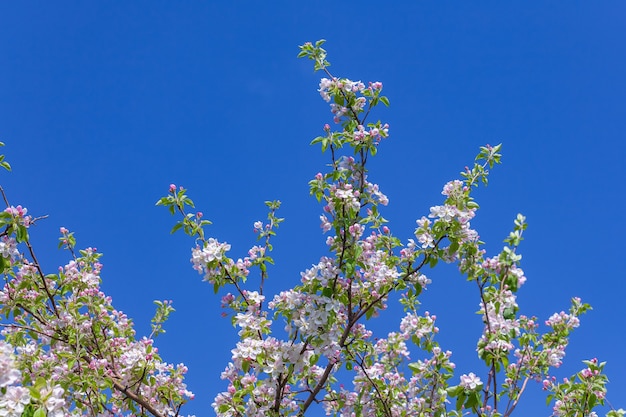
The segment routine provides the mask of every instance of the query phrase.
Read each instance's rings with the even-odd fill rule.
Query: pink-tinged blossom
[[[517,277],[517,284],[518,288],[522,286],[526,281],[526,278],[524,274],[523,270],[515,265],[512,265],[509,269],[510,273]]]
[[[243,362],[247,363],[257,372],[261,372],[276,377],[280,374],[287,371],[289,366],[294,366],[293,372],[300,372],[307,363],[311,355],[309,351],[303,350],[303,343],[282,342],[272,337],[261,340],[250,338],[245,338],[238,342],[235,349],[232,350],[232,356],[233,364],[236,369],[242,369]],[[262,355],[262,360],[256,360]]]
[[[11,345],[3,341],[0,341],[0,388],[13,384],[21,378],[21,373],[16,367],[14,349]]]
[[[320,226],[325,234],[327,232],[332,229],[332,224],[325,215],[320,215],[320,218],[321,224]]]
[[[509,342],[505,340],[499,339],[495,339],[488,342],[484,347],[484,351],[497,352],[507,352],[511,351],[515,346]]]
[[[342,156],[338,161],[336,165],[337,166],[337,170],[341,172],[346,171],[353,171],[355,168],[355,162],[354,158],[350,156],[346,157],[347,156]]]
[[[259,315],[255,308],[250,308],[248,312],[243,313],[239,313],[235,315],[234,319],[234,323],[242,329],[237,333],[243,337],[248,334],[257,334],[260,332],[264,332],[269,329],[272,322],[264,317]]]
[[[431,233],[430,224],[431,224],[430,220],[424,217],[416,221],[418,227],[415,231],[415,235],[423,250],[424,249],[434,247],[434,238]]]
[[[565,346],[557,346],[553,348],[546,348],[545,351],[549,365],[558,368],[562,363],[563,358],[565,357]]]
[[[358,125],[356,130],[353,133],[353,137],[354,141],[359,142],[364,140],[366,136],[366,133],[364,128],[362,125]]]
[[[376,354],[382,355],[382,363],[388,363],[397,360],[409,359],[410,352],[408,350],[405,342],[406,338],[402,334],[395,332],[390,332],[386,339],[379,339],[374,346],[374,350]]]
[[[599,372],[597,369],[593,371],[591,369],[587,368],[585,369],[583,369],[580,373],[581,378],[586,379],[590,378],[599,374]]]
[[[431,316],[429,312],[425,312],[424,316],[419,316],[413,313],[409,313],[401,320],[400,329],[405,338],[409,339],[414,336],[420,339],[432,334],[438,333],[439,329],[434,324],[436,318],[435,314]]]
[[[330,101],[331,97],[328,91],[334,86],[334,81],[327,78],[322,78],[319,85],[319,90],[320,94],[325,101],[328,102]]]
[[[352,92],[354,93],[363,91],[365,89],[365,85],[360,81],[354,81],[347,79],[340,79],[336,84],[337,87],[344,90],[346,93]]]
[[[454,180],[445,184],[441,193],[443,195],[450,197],[456,198],[460,197],[465,190],[463,184],[460,180]]]
[[[400,254],[403,260],[405,261],[411,258],[415,252],[417,246],[414,240],[412,239],[408,239],[406,246],[402,249],[400,250]]]
[[[260,256],[264,256],[265,252],[265,247],[254,245],[248,252],[249,256],[249,260],[253,261],[254,260],[258,258]]]
[[[225,295],[224,295],[221,300],[221,304],[222,308],[230,307],[234,300],[235,302],[235,297],[233,294],[229,293]]]
[[[48,412],[46,416],[55,417],[62,417],[67,415],[65,405],[66,407],[66,402],[64,398],[65,392],[61,387],[57,385],[46,392],[41,393],[44,400],[44,404]]]
[[[432,281],[425,275],[420,273],[418,273],[415,282],[425,289]]]
[[[479,377],[474,374],[475,373],[468,373],[470,374],[465,374],[460,377],[460,384],[464,389],[473,391],[475,390],[483,384]]]
[[[516,296],[509,290],[504,290],[496,294],[494,298],[485,304],[480,303],[480,312],[487,316],[484,319],[485,323],[489,323],[489,326],[485,325],[484,331],[493,334],[501,334],[503,339],[507,339],[509,334],[512,332],[517,335],[519,334],[519,322],[514,315],[509,316],[508,313],[514,312],[517,307]],[[511,348],[506,345],[508,351]]]
[[[191,261],[193,264],[194,269],[201,273],[208,270],[206,265],[214,261],[221,261],[224,257],[226,252],[230,249],[230,245],[226,243],[221,243],[213,238],[209,238],[203,248],[197,247],[192,250],[192,256]]]
[[[369,88],[372,90],[381,91],[383,87],[383,83],[378,81],[376,82],[369,82]]]
[[[364,226],[360,224],[356,223],[348,227],[348,229],[349,233],[356,239],[360,238],[364,231]]]
[[[0,415],[3,417],[21,417],[26,405],[30,404],[30,395],[29,390],[23,387],[15,386],[7,386],[4,395],[0,394]]]
[[[481,267],[486,272],[491,273],[500,274],[501,270],[501,266],[500,262],[498,258],[487,258],[482,262]]]
[[[19,252],[17,248],[17,243],[15,239],[11,237],[4,235],[0,240],[0,256],[6,259],[14,259],[19,256]]]
[[[376,197],[379,203],[384,206],[388,205],[389,201],[388,197],[379,190],[379,186],[377,184],[373,184],[368,182],[366,182],[366,187],[367,191],[375,197]]]
[[[417,220],[416,221],[416,222],[419,228],[429,228],[431,222],[428,218],[424,217],[421,218]]]
[[[329,106],[331,107],[331,111],[334,115],[334,119],[335,123],[339,123],[341,117],[348,113],[348,109],[347,107],[338,105],[334,103],[333,103]]]
[[[364,97],[360,97],[356,99],[354,105],[352,106],[352,110],[357,113],[363,110],[367,102],[366,98]]]
[[[400,275],[396,267],[387,265],[387,260],[388,254],[380,250],[373,250],[367,246],[372,246],[368,242],[372,237],[370,235],[362,245],[364,250],[361,256],[363,264],[359,272],[359,276],[352,280],[352,290],[355,295],[360,294],[367,294],[367,297],[373,297],[378,298],[379,294],[384,293],[386,287],[393,284]],[[381,298],[382,306],[384,308],[386,298]]]
[[[434,240],[431,234],[429,233],[423,232],[418,238],[418,239],[424,249],[434,247]]]
[[[551,327],[561,326],[565,326],[570,329],[579,327],[580,323],[578,317],[568,314],[563,311],[559,313],[555,313],[544,323]]]
[[[345,207],[351,209],[355,211],[359,210],[361,206],[358,197],[358,191],[353,190],[351,184],[344,184],[343,188],[335,189],[334,191],[334,195],[337,199],[341,200]]]
[[[133,370],[143,366],[146,362],[146,358],[147,354],[145,345],[139,342],[135,342],[127,347],[118,360],[119,370],[129,378],[127,382],[130,382],[130,378],[132,378],[132,372]]]
[[[455,206],[445,205],[443,206],[434,206],[430,208],[430,213],[428,217],[433,218],[439,218],[446,222],[451,221],[457,214],[458,211]]]
[[[15,217],[21,218],[25,218],[28,211],[25,207],[24,209],[21,205],[16,206],[18,207],[11,206],[7,208],[3,211]]]
[[[248,304],[248,308],[250,309],[257,310],[258,308],[265,299],[265,296],[261,294],[257,291],[252,291],[244,290],[243,293],[246,298]]]

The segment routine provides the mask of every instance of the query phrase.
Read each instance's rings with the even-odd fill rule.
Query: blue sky
[[[374,116],[390,124],[390,135],[370,167],[370,177],[391,198],[384,214],[396,236],[410,238],[417,219],[441,201],[440,187],[471,162],[481,145],[503,143],[503,164],[494,170],[489,187],[475,194],[481,208],[474,223],[492,254],[499,251],[518,211],[527,216],[529,227],[520,251],[528,281],[519,294],[522,312],[544,318],[567,307],[570,296],[578,295],[594,307],[573,337],[560,376],[579,370],[583,359],[595,357],[608,362],[609,398],[617,406],[625,406],[626,376],[624,314],[626,217],[621,213],[626,202],[626,39],[624,2],[395,2],[226,2],[96,2],[1,2],[0,8],[0,140],[15,172],[2,175],[1,183],[12,203],[25,205],[33,215],[50,215],[30,232],[40,259],[51,272],[66,261],[66,254],[56,250],[59,225],[75,231],[80,246],[94,246],[104,253],[104,286],[117,307],[135,319],[140,334],[148,332],[153,299],[173,299],[176,310],[157,343],[165,360],[189,365],[188,384],[198,396],[184,412],[212,416],[211,401],[226,386],[218,379],[236,339],[228,320],[220,320],[219,300],[189,265],[191,241],[183,235],[168,235],[174,220],[154,204],[172,182],[184,186],[213,225],[208,233],[232,244],[232,256],[242,256],[253,243],[252,222],[265,218],[264,200],[282,199],[281,216],[286,218],[275,242],[276,266],[270,271],[274,290],[287,289],[299,280],[299,274],[326,253],[318,219],[321,208],[308,194],[307,181],[328,162],[310,143],[332,116],[316,91],[321,74],[313,74],[311,62],[295,59],[300,43],[325,38],[334,75],[367,81],[382,81],[392,106]],[[424,307],[439,316],[441,346],[452,351],[459,370],[477,370],[474,347],[481,328],[475,289],[450,267],[430,272],[433,284],[424,295]],[[549,415],[540,390],[535,386],[518,415]]]

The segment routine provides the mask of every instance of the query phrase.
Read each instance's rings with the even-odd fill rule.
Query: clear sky
[[[594,307],[573,336],[560,377],[581,369],[581,360],[595,357],[608,362],[609,396],[615,406],[626,407],[625,255],[626,155],[626,3],[620,1],[522,2],[482,1],[329,2],[157,1],[109,2],[0,2],[0,140],[15,171],[0,179],[12,203],[25,205],[33,215],[50,215],[30,232],[36,249],[48,272],[65,263],[68,254],[55,250],[60,225],[75,231],[79,247],[95,246],[104,253],[103,288],[113,297],[115,306],[134,318],[140,334],[148,334],[153,299],[173,299],[176,310],[157,343],[165,360],[189,365],[188,385],[197,395],[184,412],[212,416],[212,398],[227,385],[218,379],[237,337],[228,320],[220,319],[219,299],[189,264],[191,240],[182,235],[168,235],[174,219],[154,204],[172,182],[186,187],[206,217],[214,222],[208,233],[232,244],[232,256],[241,257],[255,241],[252,222],[265,218],[264,200],[279,199],[284,203],[279,215],[286,218],[275,241],[276,266],[271,271],[273,290],[287,289],[299,281],[299,274],[326,253],[318,218],[322,208],[308,195],[307,183],[328,161],[308,143],[332,117],[317,91],[320,74],[313,73],[311,62],[296,59],[299,44],[325,37],[334,75],[367,81],[382,81],[392,106],[373,116],[390,124],[390,136],[371,165],[370,177],[391,199],[383,213],[395,234],[405,239],[412,235],[416,220],[441,201],[440,187],[473,161],[480,145],[503,143],[503,165],[494,169],[489,187],[475,194],[481,208],[474,223],[492,254],[499,251],[518,211],[526,215],[530,226],[520,249],[528,281],[518,296],[522,312],[542,318],[568,307],[570,296],[580,296]],[[453,351],[459,371],[479,370],[474,349],[481,327],[475,289],[450,267],[429,272],[433,283],[424,296],[424,308],[439,316],[441,346]],[[534,386],[518,415],[550,415],[540,388]],[[400,319],[390,314],[385,320],[394,323]]]

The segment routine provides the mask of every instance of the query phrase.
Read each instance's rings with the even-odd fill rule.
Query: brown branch
[[[114,388],[120,392],[128,398],[135,402],[147,410],[156,417],[166,417],[166,415],[161,413],[155,408],[146,400],[140,396],[130,390],[117,381],[113,379],[111,379]]]

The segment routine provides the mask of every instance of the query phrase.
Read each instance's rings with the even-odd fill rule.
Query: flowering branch
[[[132,322],[120,311],[113,308],[111,299],[100,290],[100,273],[102,266],[98,261],[101,255],[91,248],[79,251],[79,258],[74,252],[75,238],[67,229],[61,228],[60,245],[71,252],[72,260],[55,274],[45,274],[29,240],[28,229],[35,222],[24,207],[10,205],[4,191],[0,186],[0,194],[8,206],[0,215],[0,226],[5,226],[5,232],[0,239],[0,272],[5,276],[5,284],[0,293],[0,313],[7,319],[0,324],[3,338],[0,342],[0,414],[12,416],[30,416],[99,415],[105,411],[111,416],[120,416],[127,412],[163,417],[178,415],[181,405],[193,396],[182,381],[186,368],[182,364],[176,367],[162,362],[151,338],[163,332],[162,325],[172,309],[168,302],[159,302],[150,338],[136,340]],[[26,249],[26,254],[20,251],[21,246]]]

